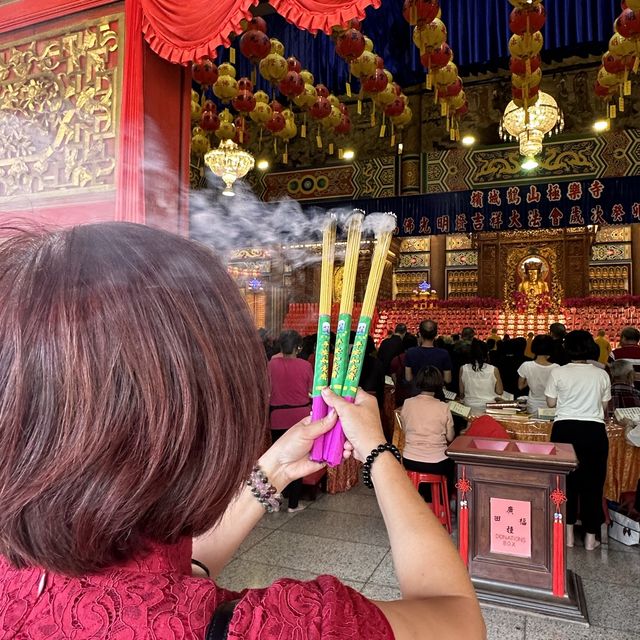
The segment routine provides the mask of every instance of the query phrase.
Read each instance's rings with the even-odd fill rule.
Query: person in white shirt
[[[571,331],[565,338],[565,350],[570,360],[569,364],[555,369],[551,372],[545,391],[548,406],[557,408],[551,438],[552,442],[572,443],[578,459],[578,468],[567,476],[567,546],[574,546],[574,527],[578,514],[578,502],[580,506],[580,515],[585,532],[585,549],[592,550],[599,546],[596,536],[604,519],[602,507],[603,490],[607,472],[608,440],[605,425],[605,412],[611,397],[611,386],[608,373],[587,363],[593,349],[594,341],[589,331]]]
[[[538,335],[532,340],[531,348],[535,359],[531,361],[526,361],[518,368],[518,388],[522,390],[528,387],[529,391],[527,403],[527,409],[530,414],[537,414],[538,409],[547,408],[545,393],[546,384],[553,369],[560,366],[549,361],[550,357],[553,353],[554,346],[553,339],[547,335]]]
[[[459,394],[465,405],[470,407],[473,415],[481,415],[485,413],[487,403],[495,402],[498,396],[502,394],[504,390],[500,374],[497,368],[488,363],[488,347],[483,341],[475,340],[471,344],[470,363],[463,366],[460,371]]]

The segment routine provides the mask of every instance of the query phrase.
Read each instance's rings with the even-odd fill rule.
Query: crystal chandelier
[[[254,166],[255,163],[254,158],[250,153],[241,148],[232,139],[226,139],[222,141],[217,149],[210,150],[204,157],[205,162],[214,174],[222,178],[225,184],[225,188],[222,193],[226,196],[234,196],[233,185],[237,179],[244,177]]]
[[[554,98],[548,94],[540,91],[536,102],[527,108],[517,106],[514,101],[510,102],[505,110],[500,127],[500,135],[505,140],[511,139],[518,141],[521,155],[531,159],[541,152],[545,135],[555,133],[560,133],[564,128],[564,117]]]

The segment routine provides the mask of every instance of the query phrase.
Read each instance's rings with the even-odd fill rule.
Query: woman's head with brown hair
[[[110,223],[76,227],[51,233],[21,233],[0,244],[0,553],[19,566],[36,565],[70,575],[88,573],[132,556],[148,540],[174,542],[182,536],[202,533],[217,522],[257,459],[266,429],[268,394],[265,355],[242,298],[220,262],[205,247],[176,236],[139,225]]]

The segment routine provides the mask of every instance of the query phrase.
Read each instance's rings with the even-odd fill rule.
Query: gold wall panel
[[[429,252],[431,244],[431,236],[422,236],[420,237],[412,237],[402,238],[400,242],[400,252],[404,253],[411,252]]]
[[[430,266],[430,253],[401,253],[398,268],[400,270],[419,270]]]
[[[596,234],[596,243],[606,243],[627,242],[631,241],[631,226],[605,226],[600,228],[599,228]]]
[[[446,256],[446,267],[476,267],[478,264],[478,251],[447,251]]]
[[[116,155],[121,85],[120,76],[124,27],[123,13],[98,18],[26,38],[0,43],[0,179],[0,202],[24,207],[36,199],[114,190],[115,184]]]
[[[472,237],[468,234],[448,234],[446,237],[446,250],[465,250],[472,249]]]

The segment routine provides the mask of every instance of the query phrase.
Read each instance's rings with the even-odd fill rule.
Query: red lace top
[[[186,539],[177,545],[153,545],[147,555],[98,574],[75,578],[49,573],[43,578],[43,570],[35,568],[16,570],[0,555],[0,640],[93,640],[98,638],[109,640],[203,640],[213,612],[221,602],[241,597],[231,621],[229,639],[246,640],[340,640],[345,639],[392,640],[394,636],[386,619],[378,608],[358,593],[330,576],[320,576],[316,581],[306,582],[283,579],[264,589],[253,589],[237,594],[218,587],[211,580],[191,577],[191,541]]]

